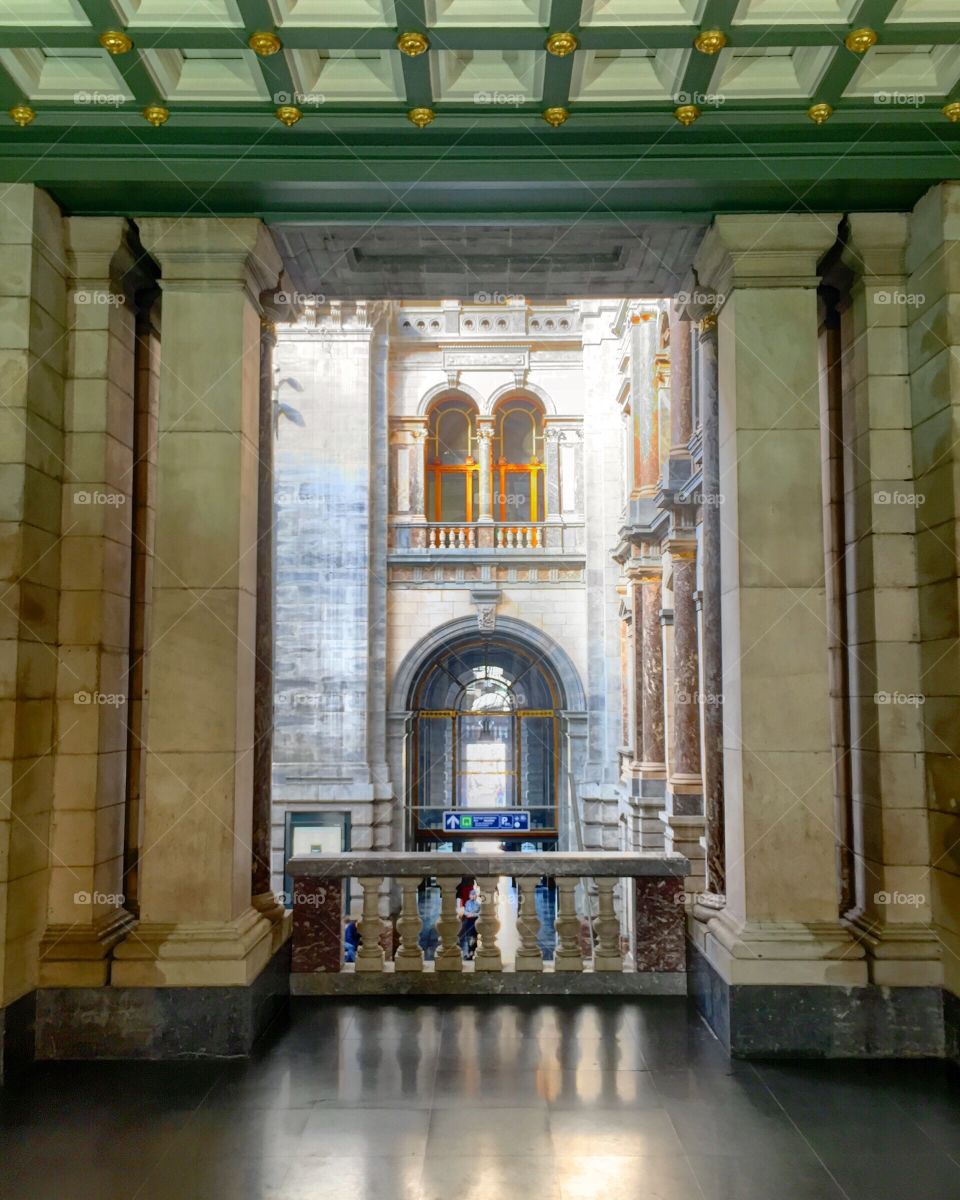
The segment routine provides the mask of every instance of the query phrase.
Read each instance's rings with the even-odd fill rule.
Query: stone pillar
[[[130,614],[135,322],[133,295],[124,292],[123,277],[135,260],[126,242],[127,222],[122,218],[70,218],[64,222],[66,260],[70,274],[68,384],[72,401],[66,408],[60,588],[60,642],[58,673],[62,738],[57,750],[47,928],[40,946],[40,986],[103,986],[109,978],[108,953],[134,922],[123,897],[127,702]]]
[[[931,926],[930,849],[926,783],[921,763],[924,740],[924,688],[918,632],[917,522],[926,508],[916,503],[908,366],[908,294],[905,260],[909,221],[907,214],[850,214],[843,262],[854,278],[842,319],[843,370],[845,495],[834,498],[845,507],[846,545],[841,547],[849,593],[845,650],[850,683],[850,773],[857,839],[853,846],[863,912],[849,914],[858,923],[870,953],[871,980],[882,985],[941,984],[941,946]],[[899,896],[914,898],[908,903],[896,902]]]
[[[659,567],[645,566],[635,568],[634,580],[640,591],[640,676],[638,694],[641,739],[639,752],[641,827],[644,839],[642,849],[664,849],[663,825],[660,817],[665,801],[666,764],[665,759],[665,727],[663,653],[661,622],[662,599],[661,594],[662,577]]]
[[[261,321],[259,388],[259,439],[258,448],[256,620],[254,710],[252,856],[251,873],[251,904],[275,924],[274,939],[277,946],[282,938],[283,909],[271,887],[272,859],[272,773],[274,706],[273,668],[274,646],[274,471],[273,467],[275,431],[273,349],[276,343],[275,323],[265,316]],[[272,317],[269,292],[261,301]]]
[[[402,418],[391,423],[391,499],[389,516],[393,535],[392,545],[398,548],[422,548],[427,544],[423,527],[427,520],[425,508],[424,449],[428,431],[425,419]]]
[[[861,950],[839,920],[828,693],[818,382],[817,261],[835,241],[839,216],[801,215],[717,217],[694,263],[701,283],[726,299],[719,313],[719,413],[721,491],[725,500],[721,535],[722,631],[724,642],[724,764],[727,860],[726,906],[696,934],[700,948],[725,983],[860,985],[867,980]]]
[[[549,523],[561,521],[561,492],[560,447],[561,429],[555,425],[545,424],[544,433],[545,459],[546,519]]]
[[[111,982],[119,986],[243,985],[255,978],[271,956],[271,924],[250,904],[257,570],[257,505],[261,339],[259,301],[260,292],[277,284],[281,261],[265,228],[253,219],[141,219],[142,243],[161,265],[163,302],[156,542],[147,773],[138,935],[117,947]]]
[[[921,199],[911,216],[907,254],[907,308],[914,482],[916,516],[918,587],[918,629],[923,707],[922,720],[931,842],[927,894],[932,897],[934,927],[944,947],[944,983],[954,997],[960,996],[960,914],[956,897],[960,894],[960,868],[956,848],[960,842],[960,631],[956,552],[960,541],[960,349],[960,185],[955,182],[937,185]],[[953,1000],[952,1037],[958,1038],[957,1000]]]
[[[37,986],[37,944],[47,922],[51,804],[54,788],[54,749],[58,738],[73,737],[75,722],[85,714],[72,703],[73,693],[85,680],[74,680],[61,710],[68,722],[58,724],[58,610],[64,439],[63,434],[66,312],[65,261],[60,212],[48,195],[28,184],[6,185],[0,210],[0,237],[4,266],[0,279],[0,367],[4,379],[0,421],[0,640],[0,917],[0,1007],[13,1002]],[[90,859],[84,857],[83,868],[64,887],[71,899],[74,891],[91,887]]]
[[[690,323],[671,306],[670,313],[670,443],[669,455],[670,485],[674,486],[687,480],[690,473],[690,452],[688,447],[693,430],[692,376]]]
[[[667,848],[690,859],[691,869],[686,881],[687,891],[698,892],[703,891],[703,789],[700,768],[700,723],[698,638],[696,603],[696,570],[694,544],[670,542],[669,549],[671,560],[673,602],[672,724],[666,804]]]
[[[701,553],[702,605],[703,775],[705,803],[707,889],[722,896],[725,886],[725,851],[723,765],[723,663],[721,629],[721,585],[720,552],[722,498],[719,474],[719,421],[717,365],[717,318],[711,314],[701,320],[698,343],[698,384],[703,443],[701,506],[702,512]]]
[[[493,544],[492,527],[494,520],[494,497],[492,451],[494,428],[492,420],[480,419],[477,423],[477,436],[479,471],[479,505],[478,524],[488,526],[478,530],[478,547],[483,548],[491,548]],[[496,506],[499,515],[499,501]]]

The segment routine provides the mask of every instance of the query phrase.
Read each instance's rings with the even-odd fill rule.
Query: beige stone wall
[[[917,510],[917,550],[921,687],[925,698],[923,709],[923,738],[930,821],[930,887],[935,928],[943,947],[946,986],[960,995],[960,751],[960,604],[957,569],[960,525],[960,183],[938,185],[921,200],[912,215],[907,260],[907,292],[918,300],[907,308],[913,457],[916,492],[926,499]]]
[[[3,270],[0,274],[0,649],[0,1003],[10,1003],[37,983],[37,947],[46,923],[54,747],[71,730],[60,727],[56,710],[58,589],[60,562],[61,482],[64,476],[63,398],[66,361],[66,272],[61,215],[49,196],[29,185],[6,187],[0,217]]]
[[[469,588],[429,589],[391,585],[388,597],[387,694],[405,656],[424,636],[441,625],[456,619],[475,616],[477,608],[471,600]],[[583,588],[542,585],[538,588],[502,587],[503,597],[497,608],[498,614],[523,621],[543,631],[560,644],[571,658],[583,680],[587,677],[587,651],[586,596]]]

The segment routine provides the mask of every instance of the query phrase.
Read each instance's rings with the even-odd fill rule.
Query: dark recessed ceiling
[[[470,301],[484,295],[521,295],[533,300],[552,301],[575,297],[665,296],[678,291],[706,228],[701,222],[609,222],[565,225],[425,224],[370,226],[272,225],[272,231],[285,261],[290,284],[299,292],[343,299],[435,299],[441,297]]]

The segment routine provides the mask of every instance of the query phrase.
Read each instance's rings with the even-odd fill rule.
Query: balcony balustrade
[[[451,854],[447,853],[349,852],[298,857],[287,862],[287,873],[293,880],[293,969],[294,992],[336,994],[389,991],[436,993],[677,993],[685,989],[685,857],[666,853]],[[481,897],[474,955],[465,958],[462,919],[458,913],[457,890],[463,879],[473,879]],[[353,963],[344,961],[345,880],[357,880],[362,894],[362,912],[357,921],[362,941]],[[542,923],[538,892],[550,894],[550,929]],[[387,919],[381,914],[392,894],[396,911]]]

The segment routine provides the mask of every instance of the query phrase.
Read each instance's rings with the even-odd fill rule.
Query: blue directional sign
[[[471,810],[469,811],[445,811],[443,817],[444,830],[449,832],[492,833],[530,832],[530,812],[521,810],[499,811],[487,811]]]

